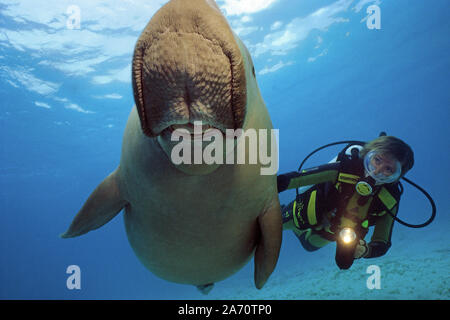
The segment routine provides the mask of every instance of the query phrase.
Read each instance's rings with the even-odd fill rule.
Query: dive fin
[[[254,281],[257,289],[261,289],[264,285],[275,268],[278,259],[281,246],[282,236],[282,223],[280,203],[279,203],[278,194],[275,195],[270,207],[258,217],[258,221],[260,230],[260,237],[255,251],[254,262],[255,267],[254,272]]]
[[[127,201],[122,198],[120,194],[117,182],[117,170],[112,173],[99,185],[97,187],[89,197],[77,215],[76,215],[69,228],[66,232],[60,235],[63,238],[67,238],[76,237],[95,229],[99,228],[108,222],[118,214],[127,203]]]

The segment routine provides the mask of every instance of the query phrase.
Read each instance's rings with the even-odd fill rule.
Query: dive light
[[[354,241],[356,240],[356,234],[352,228],[351,228],[345,227],[347,228],[344,228],[340,231],[339,236],[341,240],[344,244],[350,244]]]
[[[336,254],[335,259],[336,263],[340,269],[349,269],[353,263],[354,259],[354,255],[358,241],[356,232],[352,228],[346,227],[340,230],[337,237],[336,242]]]

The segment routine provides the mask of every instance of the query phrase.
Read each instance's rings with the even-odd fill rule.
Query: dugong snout
[[[189,123],[200,121],[222,130],[242,128],[246,109],[246,82],[243,57],[229,25],[212,0],[173,0],[161,8],[153,17],[141,35],[136,44],[133,58],[132,77],[134,96],[143,132],[148,136],[155,137],[171,125]]]

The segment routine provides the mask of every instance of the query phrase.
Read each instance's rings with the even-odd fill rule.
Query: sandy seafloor
[[[405,300],[415,299],[426,300],[448,300],[450,296],[450,253],[449,236],[443,228],[442,232],[436,232],[424,242],[411,242],[422,232],[415,230],[405,230],[393,240],[394,244],[386,255],[379,258],[357,260],[349,270],[341,271],[334,263],[334,256],[335,244],[331,244],[317,252],[310,253],[305,251],[299,246],[299,256],[298,263],[285,263],[286,258],[295,261],[295,257],[284,257],[282,250],[277,268],[263,289],[258,290],[253,286],[252,267],[248,268],[246,277],[235,277],[231,280],[217,284],[205,299],[235,299],[305,300],[325,300],[329,299],[364,300],[368,299]],[[367,273],[367,268],[371,265],[377,265],[380,269],[381,288],[369,290],[366,283],[372,273]],[[285,242],[292,242],[296,240],[288,231],[284,231]],[[308,255],[314,255],[313,259],[307,260]],[[443,245],[430,247],[431,243]]]

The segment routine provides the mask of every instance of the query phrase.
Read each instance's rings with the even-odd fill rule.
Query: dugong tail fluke
[[[124,208],[127,203],[121,196],[119,190],[116,173],[118,171],[114,171],[94,190],[72,222],[67,231],[59,236],[63,238],[70,238],[82,235],[92,230],[99,228],[108,222],[113,218]]]
[[[210,294],[208,293],[213,289],[214,285],[214,283],[210,283],[208,284],[202,285],[198,285],[197,288],[202,294],[206,295]]]

